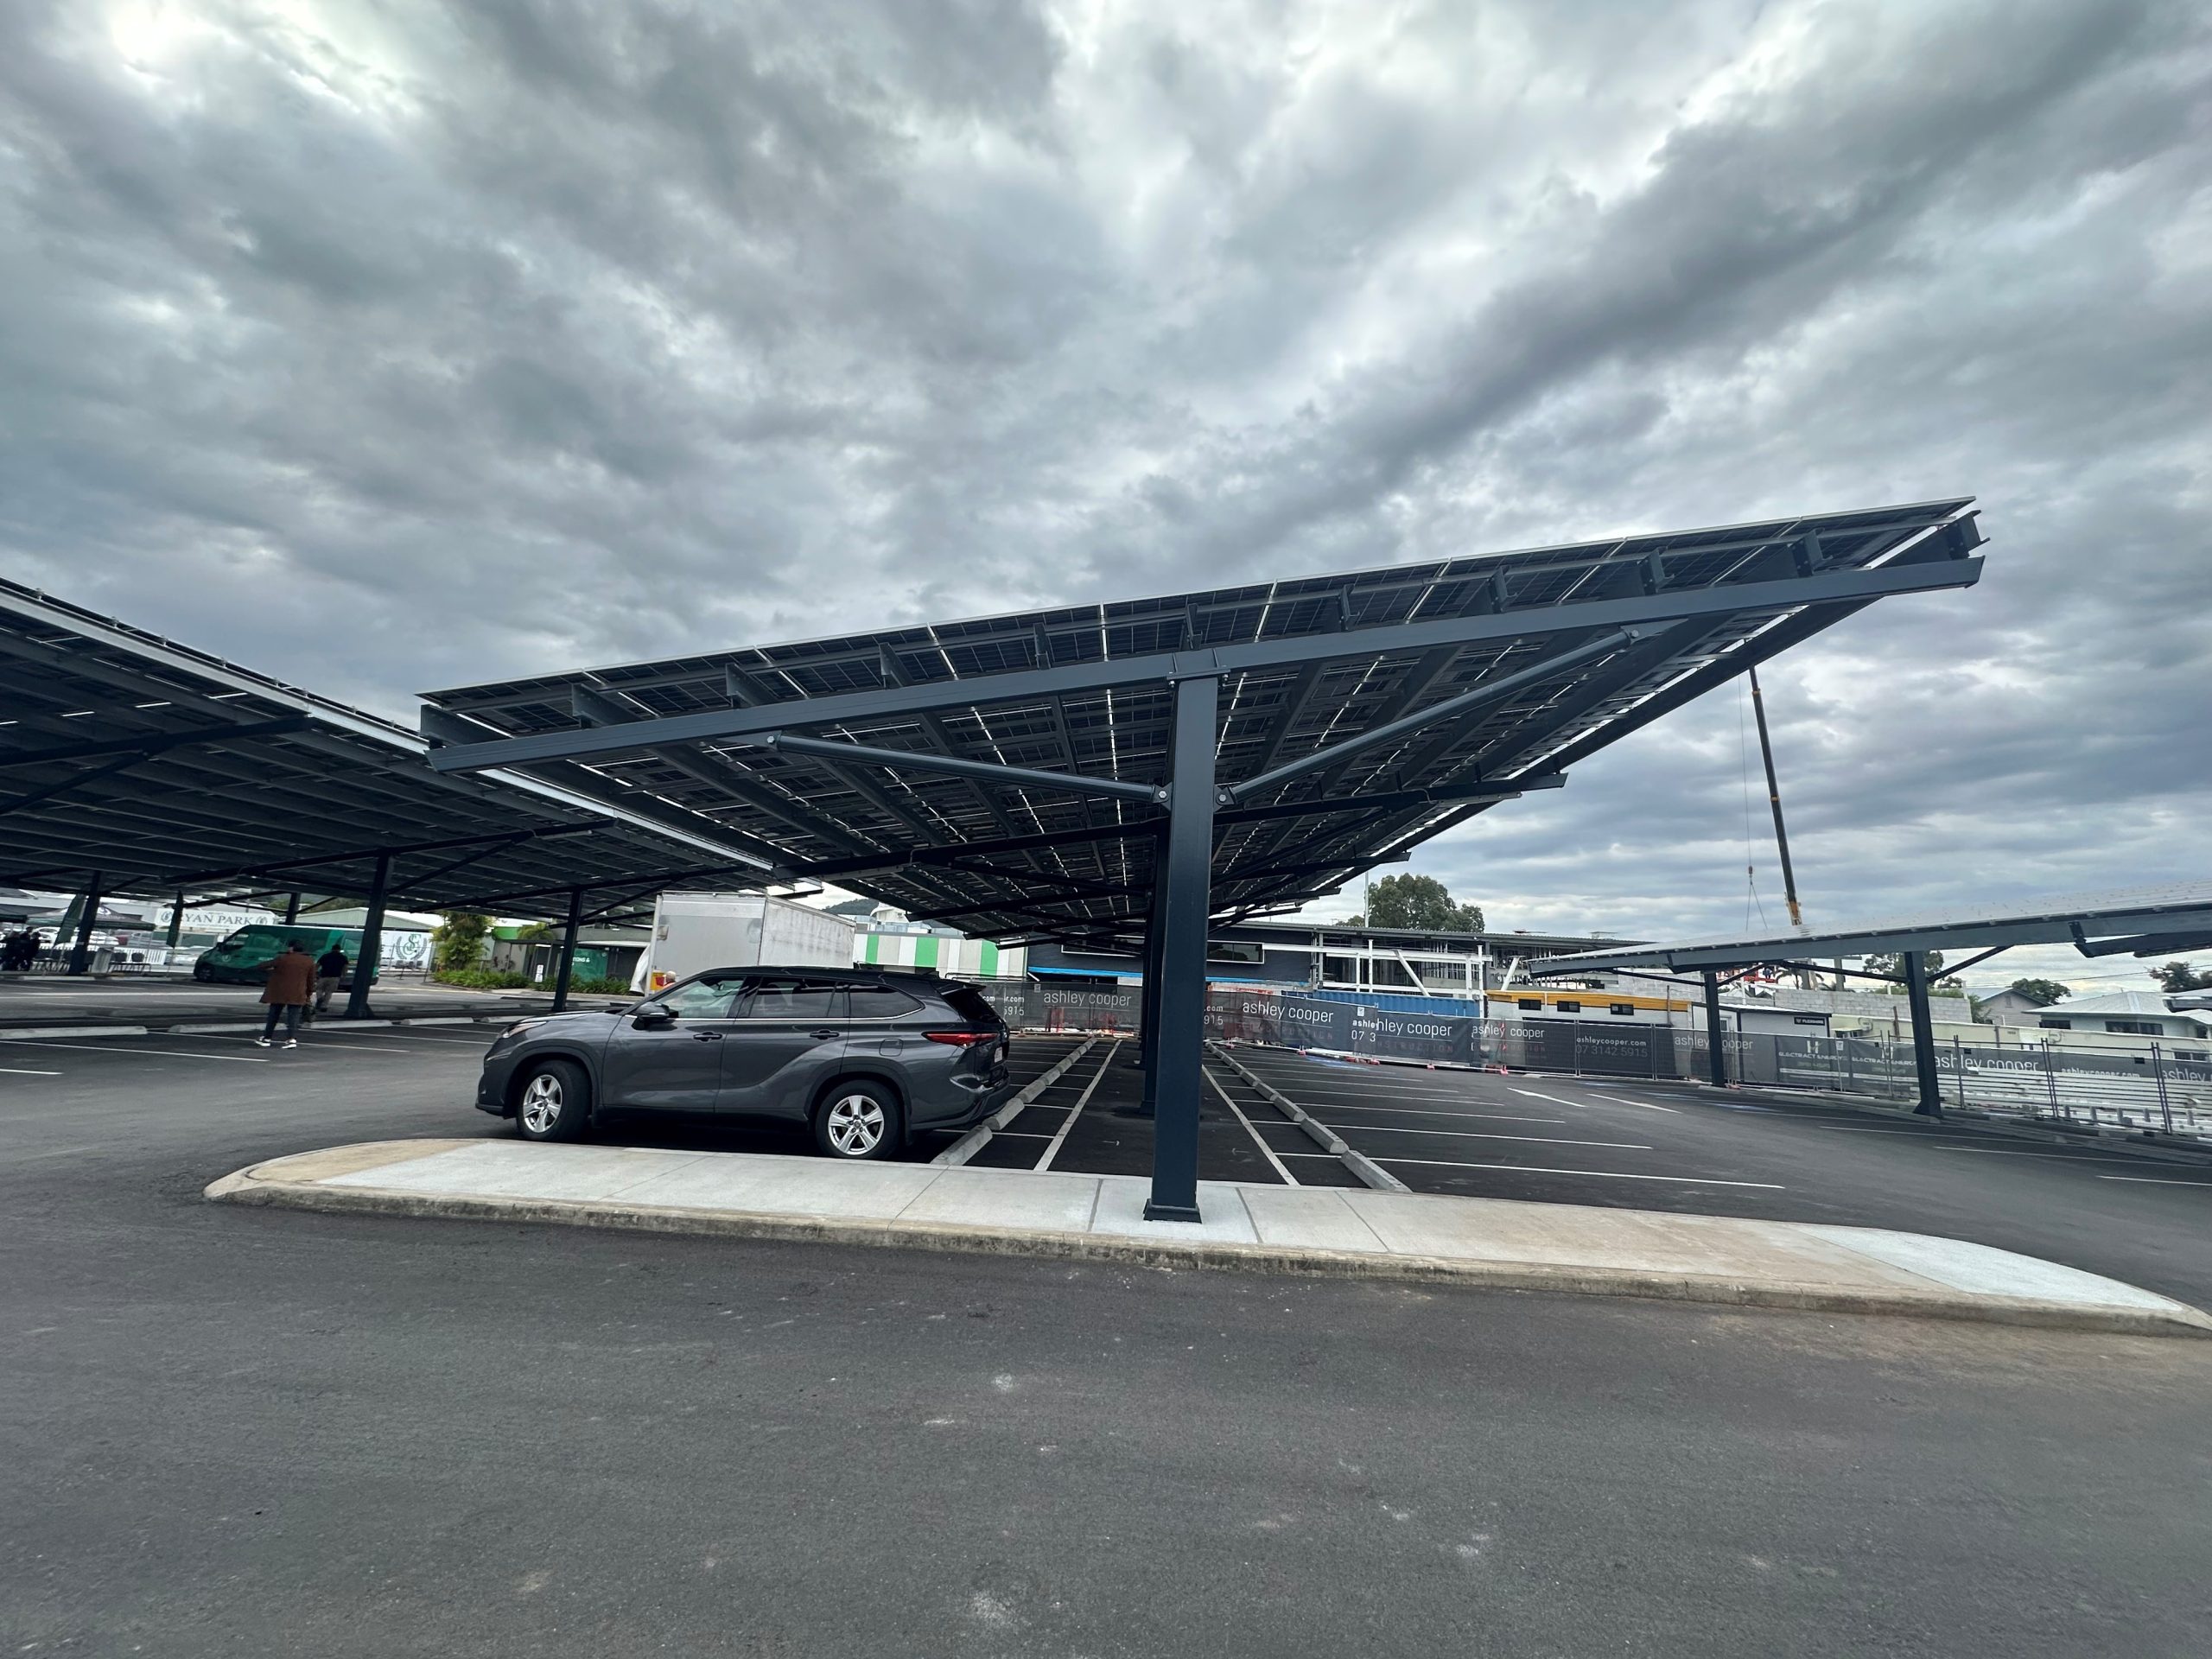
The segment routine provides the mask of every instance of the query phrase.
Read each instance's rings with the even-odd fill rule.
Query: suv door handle
[[[841,1031],[837,1028],[824,1027],[813,1030],[810,1033],[811,1037],[817,1039],[828,1039],[842,1034]]]
[[[717,1032],[697,1032],[692,1034],[692,1040],[703,1042],[720,1041],[723,1039],[723,1033]]]

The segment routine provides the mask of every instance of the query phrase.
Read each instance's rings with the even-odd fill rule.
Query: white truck
[[[849,969],[853,965],[857,921],[785,899],[756,893],[670,893],[658,898],[651,938],[632,979],[632,990],[649,993],[705,969],[764,964]]]

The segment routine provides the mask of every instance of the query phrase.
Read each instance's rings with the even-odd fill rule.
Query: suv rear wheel
[[[536,1066],[525,1076],[518,1096],[515,1118],[518,1132],[525,1141],[564,1141],[580,1139],[588,1125],[589,1108],[589,1082],[582,1067],[572,1061],[552,1058]]]
[[[881,1160],[889,1157],[899,1143],[899,1109],[887,1090],[876,1083],[852,1080],[834,1084],[814,1115],[814,1134],[818,1149],[830,1157],[850,1161]]]

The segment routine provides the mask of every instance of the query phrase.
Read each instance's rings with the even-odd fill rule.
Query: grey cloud
[[[1990,574],[1974,594],[1883,605],[1770,669],[1766,682],[1808,903],[1829,915],[2186,873],[2206,864],[2212,567],[2204,537],[2212,326],[2212,35],[2185,0],[1902,6],[1738,3],[1211,10],[866,0],[722,10],[670,3],[279,8],[229,0],[160,37],[136,35],[91,6],[18,7],[0,31],[0,568],[244,660],[394,710],[419,686],[888,623],[1970,490],[1988,512]],[[1758,810],[1747,855],[1734,694],[1722,691],[1581,767],[1567,791],[1492,811],[1415,855],[1510,923],[1677,931],[1740,920],[1748,855],[1771,912],[1779,887]]]

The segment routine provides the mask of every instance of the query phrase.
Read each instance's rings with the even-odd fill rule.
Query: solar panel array
[[[500,896],[503,913],[552,916],[564,912],[569,884],[709,865],[720,851],[704,822],[663,830],[546,785],[440,775],[423,764],[422,739],[404,728],[11,582],[0,582],[0,885],[79,888],[97,871],[109,893],[189,888],[202,894],[300,887],[343,894],[370,890],[377,848],[466,840],[469,842],[401,855],[393,867],[393,900],[429,909],[460,907]]]
[[[1962,523],[1964,499],[1230,587],[1160,598],[1074,606],[516,679],[424,694],[482,738],[523,737],[747,706],[789,711],[784,729],[877,747],[1154,785],[1166,782],[1173,690],[1165,681],[1013,696],[993,688],[995,677],[1267,641],[1335,636],[1342,653],[1224,675],[1217,771],[1230,785],[1604,635],[1562,626],[1576,605],[1936,557],[1930,537]],[[793,872],[835,880],[973,932],[1081,937],[1125,930],[1142,914],[1159,817],[1142,804],[1002,782],[872,767],[705,738],[597,753],[561,772],[565,781],[622,801],[658,800],[713,820]],[[1480,709],[1294,779],[1219,817],[1212,882],[1216,913],[1236,918],[1299,905],[1484,808],[1433,798],[1540,778],[1585,756],[1766,654],[1850,614],[1858,602],[1798,612],[1746,593],[1745,607],[1678,620]],[[1531,615],[1529,632],[1419,650],[1360,652],[1363,630],[1491,613]],[[808,707],[823,697],[947,681],[973,685],[973,698],[937,711],[825,721]]]

